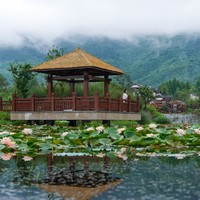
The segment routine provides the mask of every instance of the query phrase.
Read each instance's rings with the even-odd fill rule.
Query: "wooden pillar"
[[[94,99],[94,110],[97,111],[99,110],[99,96],[98,92],[95,92]]]
[[[76,93],[74,91],[72,94],[72,109],[73,111],[76,110]]]
[[[121,95],[118,95],[118,111],[120,111],[121,113],[122,109],[122,102]]]
[[[87,97],[88,95],[88,87],[89,89],[88,85],[89,81],[88,77],[88,73],[86,72],[84,72],[84,95],[82,96]]]
[[[51,97],[53,90],[52,76],[52,74],[48,74],[47,80],[48,84],[48,97]]]
[[[102,124],[105,125],[110,126],[110,120],[102,120]]]
[[[140,96],[137,96],[137,112],[141,111],[140,110]]]
[[[72,127],[76,127],[77,125],[77,120],[69,120],[69,124],[68,125]]]
[[[12,111],[16,111],[16,93],[14,93],[12,97]]]
[[[35,94],[33,94],[31,100],[31,111],[35,111]]]
[[[104,95],[106,98],[106,94],[109,93],[109,82],[108,75],[105,75],[104,78]]]
[[[54,155],[50,154],[47,156],[48,160],[48,172],[52,172],[54,161],[53,156]]]
[[[51,111],[54,111],[55,109],[55,97],[54,93],[52,93],[51,100]]]
[[[2,101],[2,97],[0,97],[0,111],[4,110],[3,109],[3,106],[2,103],[3,105]]]
[[[132,98],[128,97],[128,103],[127,101],[128,105],[128,112],[131,112],[131,99]]]
[[[108,93],[106,94],[107,104],[107,109],[109,112],[111,108],[110,107],[110,94]]]

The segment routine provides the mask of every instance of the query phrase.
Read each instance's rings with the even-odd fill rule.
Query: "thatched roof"
[[[76,74],[80,74],[84,71],[86,70],[90,72],[90,74],[99,75],[105,75],[103,74],[112,75],[120,75],[124,73],[124,72],[117,68],[95,57],[79,48],[62,56],[49,61],[43,63],[31,69],[35,72],[47,73],[51,73],[57,75]]]
[[[88,200],[95,196],[99,195],[107,190],[112,188],[118,185],[123,181],[121,180],[120,179],[113,182],[105,184],[106,185],[101,185],[94,187],[85,187],[75,186],[61,185],[57,185],[39,184],[36,185],[37,187],[49,193],[56,193],[67,199],[84,200]]]

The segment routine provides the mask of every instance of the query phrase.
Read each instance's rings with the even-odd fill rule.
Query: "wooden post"
[[[105,98],[108,92],[109,94],[109,82],[108,75],[105,75],[104,78],[104,96]]]
[[[14,93],[12,97],[12,111],[16,111],[16,102],[15,104],[16,98],[16,93]]]
[[[53,168],[54,161],[53,154],[50,154],[47,156],[48,160],[48,172],[51,172]]]
[[[0,97],[0,111],[3,111],[3,106],[2,103],[3,105],[2,98],[3,97]]]
[[[99,97],[98,92],[95,92],[94,99],[94,110],[97,111],[99,110]]]
[[[141,111],[140,110],[140,96],[137,96],[137,112]]]
[[[31,100],[31,111],[35,111],[35,94],[33,94]]]
[[[76,93],[74,91],[72,94],[72,110],[76,110]]]
[[[51,111],[54,111],[55,109],[55,95],[56,94],[52,93],[51,98]]]
[[[48,84],[48,97],[51,97],[53,90],[52,78],[52,74],[48,74],[47,80]]]
[[[86,72],[84,72],[84,97],[87,97],[88,95],[88,73]]]
[[[122,102],[121,95],[118,95],[118,110],[121,111],[122,109]]]
[[[109,112],[111,108],[110,107],[110,94],[108,93],[106,94],[107,102],[107,109]]]
[[[128,105],[128,112],[131,112],[131,99],[132,98],[128,97],[128,103],[127,101]]]

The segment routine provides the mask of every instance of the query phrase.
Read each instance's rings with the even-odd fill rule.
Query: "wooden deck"
[[[28,111],[24,112],[11,112],[11,120],[21,120],[32,121],[43,120],[47,121],[58,120],[83,120],[81,121],[88,120],[136,120],[140,120],[140,114],[138,113],[126,112],[122,112],[102,111],[54,111],[38,111],[30,112],[32,111]]]
[[[74,95],[71,97],[55,97],[53,94],[51,97],[43,98],[38,98],[33,95],[31,98],[18,98],[14,96],[13,97],[12,101],[4,101],[0,100],[0,110],[5,111],[10,111],[11,115],[11,120],[140,120],[140,116],[139,112],[140,110],[140,106],[139,97],[135,100],[130,100],[124,101],[120,98],[116,99],[112,99],[109,97],[100,97],[97,95],[86,97],[78,97]]]

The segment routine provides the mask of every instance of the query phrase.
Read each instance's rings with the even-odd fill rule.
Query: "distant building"
[[[199,98],[199,97],[193,94],[190,94],[190,99],[194,100],[198,100]]]
[[[133,84],[131,87],[132,89],[137,90],[141,87],[143,86],[139,84]]]

